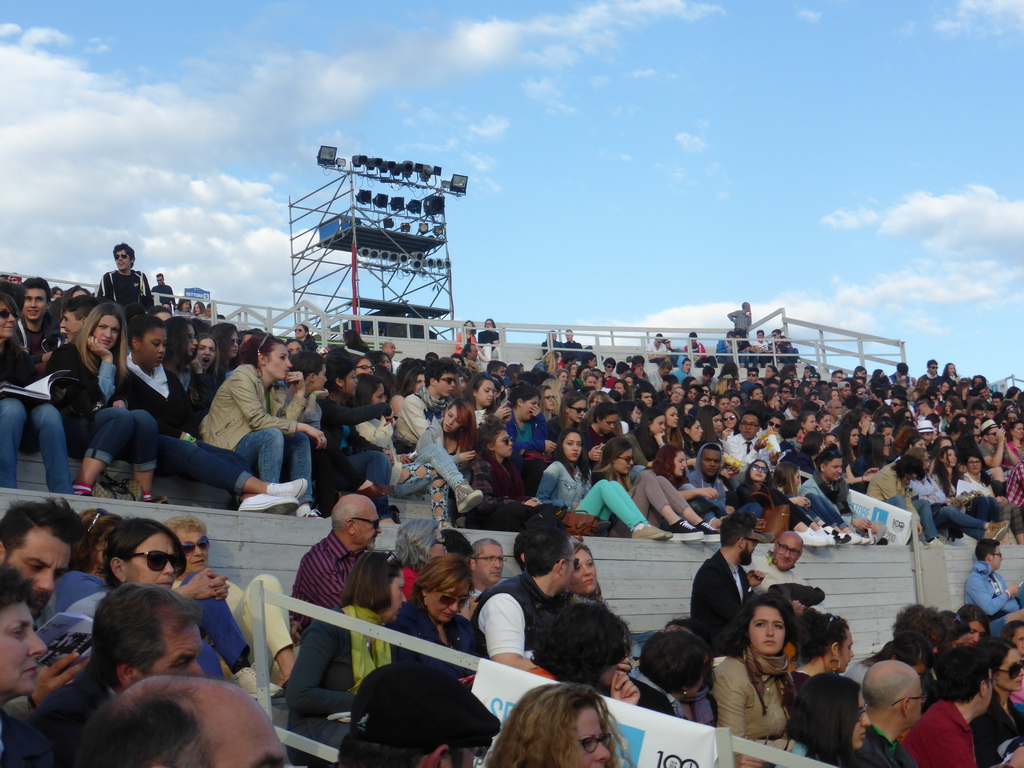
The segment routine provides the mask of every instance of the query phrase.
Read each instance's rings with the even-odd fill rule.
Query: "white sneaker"
[[[250,666],[241,669],[233,675],[234,682],[245,692],[254,698],[257,698],[257,686],[256,675],[254,667]],[[282,687],[270,682],[269,685],[271,697],[279,697],[284,692]]]
[[[304,479],[299,479],[286,483],[269,483],[264,494],[294,499],[298,499],[305,495],[308,487],[308,482]]]
[[[828,543],[825,537],[818,535],[819,532],[812,529],[808,529],[805,531],[797,533],[801,538],[806,546],[813,547],[818,547],[827,546]]]
[[[288,498],[267,494],[257,494],[242,501],[239,507],[239,511],[257,512],[280,515],[294,515],[300,503],[294,498]]]
[[[319,512],[311,507],[309,503],[304,503],[299,505],[295,516],[305,518],[320,518]]]

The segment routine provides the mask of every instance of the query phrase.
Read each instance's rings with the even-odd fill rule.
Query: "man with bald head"
[[[765,579],[753,590],[760,595],[772,588],[793,603],[794,610],[800,615],[805,608],[820,604],[825,598],[825,594],[820,588],[808,586],[794,573],[796,565],[803,553],[804,543],[800,535],[792,531],[785,531],[766,554]]]
[[[331,533],[311,548],[301,559],[293,587],[292,597],[330,609],[337,608],[343,587],[361,554],[371,547],[380,531],[380,519],[376,508],[370,499],[359,494],[350,494],[342,497],[331,512]],[[309,617],[292,614],[293,631],[300,632],[312,621]]]
[[[869,668],[863,683],[863,694],[871,726],[867,729],[862,747],[857,752],[860,768],[917,768],[917,763],[899,742],[899,737],[917,723],[921,716],[924,697],[920,677],[914,669],[905,663],[894,660],[878,661]]]
[[[111,768],[147,768],[158,765],[213,768],[282,768],[285,764],[285,754],[269,719],[252,698],[235,685],[203,678],[156,676],[138,682],[100,709],[86,727],[75,765]]]

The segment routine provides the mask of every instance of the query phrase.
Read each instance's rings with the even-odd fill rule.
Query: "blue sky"
[[[200,284],[224,298],[283,306],[291,303],[287,203],[325,182],[313,159],[320,144],[337,145],[341,157],[357,153],[432,163],[469,175],[469,194],[447,206],[457,317],[569,325],[723,326],[725,313],[747,299],[759,315],[782,305],[794,317],[905,339],[913,374],[932,356],[996,378],[1024,371],[1011,352],[1024,271],[1021,63],[1024,0],[937,0],[915,4],[833,0],[689,3],[678,0],[613,0],[574,4],[447,2],[435,8],[396,2],[348,3],[42,3],[13,0],[0,15],[0,82],[5,83],[0,122],[0,268],[95,281],[110,265],[110,247],[122,238],[135,246],[145,272],[164,271],[175,288]]]

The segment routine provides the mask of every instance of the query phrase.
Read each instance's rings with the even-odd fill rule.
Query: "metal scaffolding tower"
[[[446,198],[465,194],[467,176],[455,175],[449,180],[441,180],[441,168],[409,161],[398,162],[364,156],[353,156],[351,163],[336,157],[332,147],[321,147],[318,164],[337,177],[300,199],[289,202],[293,302],[308,301],[330,313],[370,314],[394,317],[442,318],[454,316],[450,260],[445,217]]]

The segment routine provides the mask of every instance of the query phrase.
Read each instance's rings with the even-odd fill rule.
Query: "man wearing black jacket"
[[[117,270],[103,274],[97,294],[99,298],[110,300],[122,306],[138,302],[148,309],[153,306],[154,301],[148,278],[143,272],[132,269],[135,263],[135,252],[128,244],[120,243],[113,248]]]
[[[754,587],[760,586],[766,575],[758,570],[745,571],[743,566],[751,566],[753,553],[757,544],[767,540],[763,535],[755,533],[756,519],[750,513],[735,513],[724,518],[720,531],[721,541],[719,551],[705,561],[694,576],[691,595],[691,617],[701,622],[711,631],[715,645],[722,631],[739,611],[743,603],[752,597]]]

